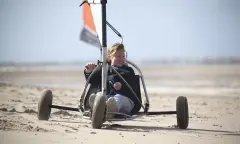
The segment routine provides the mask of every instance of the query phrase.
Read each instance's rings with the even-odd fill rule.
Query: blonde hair
[[[108,56],[113,56],[117,53],[116,52],[120,51],[124,51],[125,53],[125,49],[123,44],[119,43],[116,43],[112,45],[108,50]]]

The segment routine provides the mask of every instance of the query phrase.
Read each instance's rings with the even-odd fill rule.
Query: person
[[[106,103],[107,107],[107,112],[117,112],[127,114],[131,114],[131,112],[137,102],[138,102],[136,97],[124,82],[115,72],[108,69],[108,75],[107,82],[108,80],[107,91],[107,99]],[[107,59],[108,63],[117,71],[121,74],[121,75],[131,87],[136,85],[135,76],[134,70],[126,64],[125,51],[124,45],[119,43],[117,43],[113,45],[108,50],[108,54]],[[101,90],[101,67],[97,67],[96,71],[91,78],[89,82],[90,83],[96,87],[97,87]],[[93,63],[88,63],[85,70],[84,69],[85,78],[87,79],[91,73],[96,67],[97,65]],[[90,95],[89,100],[89,104],[92,109],[94,101],[96,94],[94,93]],[[114,117],[114,114],[109,115],[108,113],[109,117]]]

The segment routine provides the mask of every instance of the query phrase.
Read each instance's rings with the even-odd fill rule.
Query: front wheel
[[[179,96],[177,99],[176,104],[177,120],[177,124],[180,129],[186,129],[188,127],[189,121],[188,105],[188,103],[187,98],[183,96]]]
[[[102,125],[104,121],[106,110],[106,97],[99,93],[98,92],[95,98],[92,110],[91,123],[92,121],[92,128],[97,129],[101,129]]]

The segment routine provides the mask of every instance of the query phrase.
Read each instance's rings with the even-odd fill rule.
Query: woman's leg
[[[130,99],[122,95],[118,94],[117,93],[114,97],[117,103],[118,112],[128,114],[130,114],[132,110],[134,107],[134,102]]]
[[[107,106],[107,112],[117,112],[121,113],[130,114],[132,110],[134,107],[134,102],[130,99],[122,95],[118,94],[117,94],[113,96],[106,96],[107,100],[106,104]],[[98,93],[96,94],[94,94],[90,96],[90,100],[89,98],[91,108],[92,108],[94,101],[97,94],[101,94],[102,93]],[[109,118],[114,117],[115,114],[108,114],[108,116]]]

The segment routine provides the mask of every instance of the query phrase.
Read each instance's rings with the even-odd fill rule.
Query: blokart
[[[101,129],[103,125],[106,121],[124,121],[129,120],[136,119],[143,116],[152,115],[157,115],[176,114],[177,122],[177,126],[181,129],[186,129],[189,123],[188,104],[187,98],[184,96],[179,96],[176,100],[176,110],[172,111],[149,111],[150,104],[149,97],[147,92],[143,75],[139,67],[131,61],[127,61],[128,65],[134,68],[137,73],[135,76],[136,81],[134,86],[128,84],[120,73],[107,63],[106,58],[107,54],[106,37],[106,26],[108,26],[122,39],[123,39],[121,35],[111,24],[106,21],[106,6],[107,0],[96,0],[91,2],[84,0],[80,6],[84,5],[84,13],[89,12],[91,17],[85,21],[85,25],[89,25],[89,19],[93,21],[92,22],[96,27],[92,27],[92,31],[98,33],[95,35],[91,35],[94,33],[88,31],[91,30],[91,26],[83,28],[80,36],[83,41],[99,46],[100,42],[101,60],[98,60],[97,67],[101,67],[102,71],[102,87],[96,96],[92,109],[90,108],[88,100],[90,95],[99,91],[99,88],[92,85],[89,82],[95,72],[96,67],[86,81],[85,86],[81,95],[80,98],[79,104],[76,108],[56,105],[53,104],[53,95],[51,90],[46,90],[43,94],[38,104],[38,113],[37,115],[39,120],[49,120],[52,108],[73,111],[80,112],[84,118],[91,120],[92,128],[97,129]],[[138,100],[138,104],[136,104],[130,114],[116,113],[114,117],[109,118],[108,115],[111,114],[106,111],[106,99],[107,78],[109,69],[115,72],[115,73],[128,87],[134,95]],[[100,10],[97,14],[101,14],[101,19],[94,19],[94,14],[96,14],[96,10]],[[97,20],[100,20],[100,26],[97,30]],[[143,96],[141,92],[141,88],[143,88],[143,93],[145,97],[145,101],[143,101]],[[98,6],[98,8],[95,7]]]

